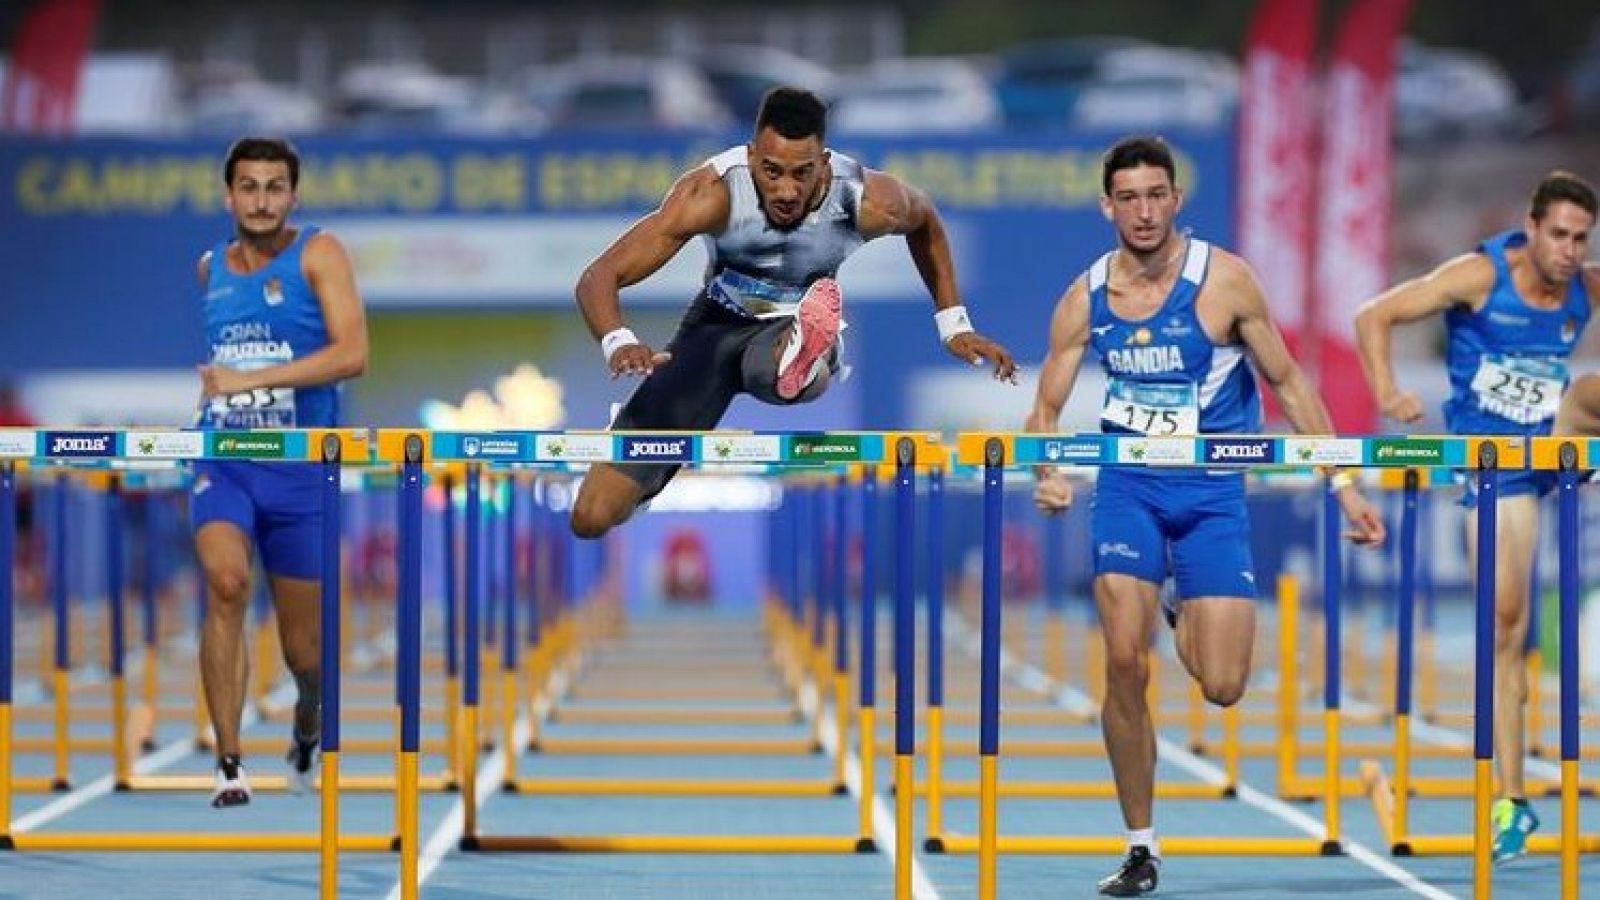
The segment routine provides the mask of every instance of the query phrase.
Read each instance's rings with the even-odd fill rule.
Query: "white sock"
[[[1152,857],[1160,859],[1159,843],[1156,838],[1154,827],[1142,829],[1128,829],[1128,846],[1130,850],[1137,846],[1143,846],[1148,849]]]

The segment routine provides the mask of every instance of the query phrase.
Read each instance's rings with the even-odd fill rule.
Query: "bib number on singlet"
[[[244,429],[255,428],[291,428],[296,426],[296,394],[292,387],[271,387],[213,397],[209,402],[207,412],[211,427]],[[231,367],[244,371],[253,371],[284,362],[276,359],[235,360]]]
[[[1198,434],[1199,413],[1196,387],[1192,384],[1139,385],[1113,379],[1108,388],[1101,420],[1119,427],[1149,435]]]
[[[1483,410],[1522,424],[1535,424],[1554,417],[1557,413],[1567,374],[1564,362],[1551,359],[1489,355],[1482,359],[1470,385]]]

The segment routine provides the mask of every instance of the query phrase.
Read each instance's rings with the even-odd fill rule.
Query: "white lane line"
[[[42,807],[16,819],[12,825],[14,831],[20,833],[27,832],[61,817],[113,792],[115,788],[115,773],[110,773],[72,790]],[[155,751],[138,759],[131,768],[135,774],[147,774],[158,771],[177,762],[195,752],[193,735],[166,744]],[[293,683],[286,683],[266,698],[280,703],[289,699],[294,688]],[[253,706],[245,711],[241,723],[241,730],[261,721]]]
[[[464,800],[459,795],[444,818],[429,836],[420,851],[418,867],[418,889],[435,872],[452,850],[457,847],[464,830],[465,818]],[[495,751],[478,763],[481,767],[474,783],[476,791],[475,809],[480,812],[490,795],[495,792],[504,770],[506,747],[497,747]],[[519,718],[513,728],[512,745],[519,748],[526,745],[531,735],[531,726],[526,716]],[[552,705],[547,696],[543,694],[535,706],[534,713],[541,722],[547,721]],[[567,686],[567,676],[564,669],[552,679],[553,696],[561,696]],[[398,879],[386,896],[387,900],[398,900],[402,895],[402,884]]]
[[[823,707],[814,686],[808,685],[802,696],[802,708],[810,715],[825,715],[820,734],[825,750],[832,756],[845,753],[845,778],[849,796],[860,802],[862,779],[862,769],[859,756],[847,747],[841,748],[834,718]],[[872,817],[874,837],[878,849],[892,868],[896,865],[897,830],[895,816],[882,794],[875,792],[872,801]],[[940,900],[940,895],[913,850],[911,865],[912,893],[914,900]]]
[[[1017,659],[1010,651],[1001,647],[1001,670],[1023,686],[1050,695],[1057,704],[1076,711],[1094,710],[1092,700],[1085,694],[1067,686],[1059,686],[1042,671]],[[1460,900],[1456,896],[1425,882],[1407,870],[1389,861],[1371,848],[1348,837],[1343,837],[1341,843],[1350,858],[1389,878],[1409,890],[1431,900]],[[1242,781],[1237,786],[1239,800],[1278,819],[1310,836],[1323,837],[1327,833],[1322,823]],[[1157,734],[1156,741],[1159,756],[1214,784],[1226,783],[1225,772]],[[982,639],[963,621],[953,616],[948,621],[965,639],[962,648],[971,655],[978,656]]]
[[[442,863],[446,856],[457,847],[464,829],[464,801],[458,797],[448,813],[429,837],[421,850],[418,866],[418,890]],[[505,757],[505,748],[497,748],[492,754],[483,760],[481,769],[476,779],[476,809],[481,811],[489,796],[496,791],[503,769]],[[517,720],[513,733],[513,745],[519,747],[525,746],[531,733],[526,717]],[[386,896],[390,900],[398,900],[402,895],[402,885],[398,880]]]

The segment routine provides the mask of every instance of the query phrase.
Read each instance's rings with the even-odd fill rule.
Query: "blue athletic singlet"
[[[1447,362],[1452,392],[1443,409],[1449,431],[1459,434],[1512,434],[1530,436],[1549,434],[1568,379],[1567,362],[1590,316],[1590,301],[1581,275],[1571,280],[1560,308],[1540,309],[1525,303],[1513,284],[1505,250],[1526,245],[1526,235],[1516,230],[1485,240],[1477,249],[1493,262],[1496,279],[1484,305],[1478,311],[1459,304],[1446,313],[1448,339]]]
[[[1106,371],[1107,386],[1101,414],[1103,432],[1169,435],[1260,432],[1261,408],[1254,376],[1241,345],[1216,345],[1205,332],[1196,308],[1213,251],[1207,242],[1190,238],[1182,271],[1159,310],[1141,321],[1125,320],[1111,311],[1108,287],[1111,252],[1101,257],[1088,270],[1090,345]],[[1183,469],[1150,469],[1103,467],[1098,478],[1091,521],[1096,574],[1122,573],[1158,584],[1173,574],[1181,599],[1208,596],[1255,598],[1256,592],[1242,474]]]
[[[1505,252],[1526,245],[1526,235],[1520,231],[1507,231],[1482,242],[1476,249],[1492,262],[1496,279],[1483,306],[1476,311],[1465,305],[1454,306],[1446,313],[1448,373],[1452,391],[1443,408],[1448,429],[1455,434],[1507,434],[1532,436],[1549,435],[1569,378],[1566,364],[1590,316],[1590,305],[1582,275],[1571,280],[1561,306],[1545,310],[1528,305],[1515,289]],[[1500,473],[1497,491],[1500,498],[1524,495],[1543,496],[1555,487],[1555,473],[1525,470]],[[1463,503],[1470,508],[1476,505],[1475,484],[1469,477]]]
[[[211,364],[242,370],[252,370],[294,361],[326,346],[328,338],[320,303],[302,274],[302,250],[318,228],[302,228],[290,246],[257,272],[242,275],[231,272],[225,260],[229,242],[219,243],[209,254],[208,278],[203,303]],[[332,426],[338,424],[339,386],[334,384],[305,388],[274,388],[215,398],[203,412],[202,425],[214,428],[276,428]]]
[[[210,253],[204,304],[210,363],[244,371],[295,361],[329,344],[321,304],[302,273],[302,250],[317,228],[302,228],[290,246],[257,272],[241,275],[230,271],[225,258],[229,242],[219,243]],[[191,496],[191,526],[197,531],[209,522],[228,522],[240,529],[256,547],[265,571],[270,574],[310,580],[320,576],[321,534],[320,468],[316,464],[293,462],[206,461],[196,464]],[[207,428],[260,429],[337,426],[339,420],[339,385],[333,384],[298,388],[270,388],[213,399],[202,411],[201,424]]]
[[[1217,346],[1205,333],[1194,306],[1209,266],[1211,248],[1205,241],[1190,239],[1182,272],[1162,306],[1142,322],[1122,319],[1111,310],[1107,286],[1111,253],[1102,256],[1088,271],[1091,347],[1107,372],[1107,389],[1101,420],[1102,431],[1157,435],[1211,433],[1257,433],[1261,428],[1261,408],[1254,377],[1241,346]]]

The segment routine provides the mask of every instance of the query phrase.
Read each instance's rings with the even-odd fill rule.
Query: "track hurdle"
[[[1400,600],[1401,612],[1399,680],[1397,684],[1395,777],[1391,783],[1374,761],[1363,766],[1374,806],[1392,853],[1398,856],[1472,854],[1474,861],[1474,896],[1483,900],[1491,895],[1489,808],[1492,798],[1495,607],[1494,592],[1495,554],[1481,549],[1494,546],[1497,473],[1502,459],[1490,444],[1480,448],[1476,474],[1480,499],[1476,535],[1479,549],[1476,575],[1474,771],[1472,781],[1474,808],[1472,833],[1465,835],[1415,835],[1409,832],[1409,798],[1417,792],[1410,770],[1411,630],[1408,626],[1414,608],[1416,553],[1416,483],[1408,477],[1406,488],[1406,516],[1402,519]],[[1591,441],[1565,438],[1535,438],[1532,442],[1532,468],[1558,471],[1557,502],[1560,614],[1560,730],[1561,734],[1560,829],[1558,835],[1537,835],[1528,840],[1528,853],[1559,853],[1562,899],[1578,897],[1578,853],[1600,852],[1600,836],[1580,834],[1578,818],[1580,742],[1579,687],[1577,640],[1580,580],[1578,546],[1578,472],[1600,458]],[[1512,455],[1505,467],[1516,468],[1521,460]]]
[[[315,833],[243,833],[165,834],[146,831],[46,833],[14,832],[11,817],[11,753],[2,752],[0,762],[0,848],[18,851],[71,852],[135,851],[318,852],[321,897],[337,896],[337,855],[341,852],[389,852],[398,847],[402,853],[401,880],[406,898],[416,897],[416,818],[404,821],[409,829],[398,835],[344,834],[338,830],[338,789],[321,790],[320,830]],[[319,429],[273,433],[273,451],[261,459],[309,459],[321,461],[323,525],[322,569],[323,685],[324,721],[321,746],[325,779],[333,785],[338,782],[340,685],[338,660],[341,572],[339,548],[340,474],[342,464],[364,462],[369,449],[363,432]],[[10,556],[5,555],[0,580],[0,682],[0,750],[10,750],[13,642]],[[238,438],[241,445],[252,446],[251,432],[210,432],[186,458],[207,458],[222,437]],[[14,468],[8,461],[0,469],[0,513],[14,512]],[[0,549],[13,546],[15,515],[0,515]],[[414,719],[418,700],[413,679],[402,700]],[[115,448],[106,448],[105,459],[125,456],[126,435],[118,433]],[[401,635],[402,659],[414,655],[418,640]],[[25,432],[35,438],[36,458],[46,456],[42,433]],[[402,624],[417,622],[413,613],[401,617]]]
[[[933,435],[890,433],[762,435],[676,433],[660,434],[595,432],[584,436],[599,452],[588,461],[623,463],[623,442],[647,441],[681,449],[675,460],[699,465],[716,460],[707,454],[712,441],[741,443],[739,459],[780,472],[846,464],[873,466],[893,462],[897,467],[897,491],[915,491],[909,471],[934,465],[944,454]],[[866,817],[866,834],[831,835],[483,835],[473,812],[474,754],[463,754],[462,784],[467,815],[462,842],[463,849],[517,851],[724,853],[853,853],[876,848],[862,839],[872,837],[870,816]],[[474,583],[467,581],[464,733],[473,733],[477,711],[478,607]],[[496,433],[515,442],[520,452],[495,462],[551,468],[566,461],[548,456],[546,433]],[[833,617],[837,639],[832,645],[836,655],[843,647],[846,635],[836,620],[841,608],[836,596],[824,609],[819,595],[806,620],[795,619],[793,631],[808,630],[814,635],[823,616]],[[431,459],[456,459],[461,435],[437,432],[431,435]],[[825,520],[825,507],[819,501],[809,501],[803,530],[812,532]],[[861,484],[864,507],[876,503],[877,478],[865,477]],[[828,443],[832,448],[825,454],[796,449],[797,444]],[[913,690],[914,680],[908,672],[897,682],[897,692]],[[467,544],[468,570],[473,571],[477,544],[469,537]],[[800,665],[814,671],[816,659],[814,642]],[[909,773],[909,760],[896,756],[897,778]],[[865,552],[873,567],[878,550],[869,537]],[[470,475],[467,520],[473,520],[474,494]],[[828,664],[829,682],[837,678],[837,655]],[[863,635],[862,653],[872,653],[873,642]],[[910,728],[912,709],[897,709]],[[873,794],[863,786],[862,804],[870,804]],[[910,639],[901,642],[901,655],[911,652]],[[910,500],[901,500],[896,509],[909,509]],[[871,772],[871,765],[863,759],[863,772]],[[800,596],[790,596],[791,611]],[[386,439],[380,434],[380,453]],[[869,574],[865,586],[874,584]]]
[[[1209,438],[1153,438],[1100,435],[1039,436],[979,433],[960,435],[958,451],[961,463],[983,465],[985,487],[981,672],[983,691],[980,770],[979,833],[976,838],[946,837],[944,846],[951,852],[976,852],[979,857],[979,896],[985,900],[997,896],[997,856],[1000,852],[1117,854],[1123,849],[1123,838],[999,837],[997,825],[999,737],[1000,619],[999,548],[1003,525],[1000,511],[1004,470],[1011,465],[1028,466],[1058,461],[1061,442],[1068,441],[1083,449],[1074,461],[1123,465],[1225,466],[1226,461],[1208,459]],[[1163,838],[1163,850],[1170,854],[1244,855],[1327,855],[1341,853],[1339,808],[1342,782],[1337,751],[1339,722],[1337,618],[1330,615],[1324,707],[1328,751],[1327,770],[1321,775],[1325,818],[1324,835],[1301,838]],[[1312,457],[1393,465],[1409,456],[1392,448],[1380,455],[1375,448],[1350,439],[1300,438],[1286,440]],[[1324,503],[1324,603],[1336,610],[1339,585],[1337,555],[1339,532],[1337,510],[1331,499]],[[1246,440],[1270,443],[1269,464],[1297,457],[1283,439],[1228,436],[1227,441]],[[1467,448],[1467,441],[1458,439],[1447,448],[1441,440],[1417,448],[1443,457],[1447,465]],[[1282,691],[1279,702],[1292,701],[1293,691]],[[1056,442],[1054,457],[1046,453],[1046,442]]]

